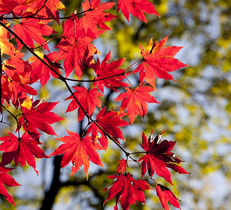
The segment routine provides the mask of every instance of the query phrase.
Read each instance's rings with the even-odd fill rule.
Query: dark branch
[[[46,192],[45,193],[44,199],[41,206],[40,210],[51,210],[54,203],[55,198],[57,195],[59,191],[62,186],[61,182],[60,181],[60,175],[61,169],[60,164],[62,157],[63,156],[56,156],[54,159],[54,164],[53,177],[51,185],[49,190]]]

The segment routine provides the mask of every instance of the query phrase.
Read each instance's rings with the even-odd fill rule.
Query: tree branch
[[[54,164],[53,177],[51,185],[49,190],[46,192],[45,193],[44,199],[41,206],[40,210],[51,210],[54,202],[55,200],[55,198],[59,191],[62,186],[61,182],[60,181],[60,173],[61,171],[60,164],[62,157],[63,156],[55,156],[54,160]]]

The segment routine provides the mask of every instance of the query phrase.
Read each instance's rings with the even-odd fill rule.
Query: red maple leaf
[[[121,131],[118,127],[123,127],[128,125],[129,123],[124,120],[123,120],[120,118],[124,116],[124,114],[119,114],[115,111],[112,110],[106,111],[106,107],[102,108],[104,109],[101,109],[97,116],[95,121],[96,121],[98,125],[102,128],[116,140],[119,139],[124,139],[123,135]],[[106,150],[108,146],[108,142],[107,138],[105,134],[98,126],[93,123],[92,122],[89,128],[88,127],[87,133],[91,133],[92,131],[92,139],[95,140],[99,140],[103,148]],[[101,137],[98,136],[98,131],[101,135]]]
[[[145,84],[143,83],[138,87],[134,89],[125,88],[126,92],[127,93],[122,93],[114,100],[117,101],[122,101],[120,109],[120,111],[125,111],[127,108],[127,113],[131,124],[133,124],[134,120],[139,113],[143,118],[146,115],[147,111],[147,103],[158,103],[154,97],[150,95],[149,91],[150,92],[155,90],[155,88],[148,86],[142,86]]]
[[[59,19],[55,19],[60,17],[58,9],[60,9],[65,10],[65,6],[63,5],[61,1],[57,0],[46,0],[46,2],[43,1],[45,0],[33,0],[28,7],[27,13],[24,13],[24,16],[28,16],[39,11],[37,14],[37,16],[42,17],[49,18],[50,16],[56,20],[59,24]],[[42,22],[46,23],[48,21],[46,20],[40,20],[40,22]],[[32,14],[27,14],[30,12]]]
[[[37,95],[37,91],[30,86],[28,85],[28,81],[30,85],[30,79],[29,79],[26,71],[25,74],[21,74],[13,73],[11,77],[10,74],[10,72],[6,70],[6,72],[5,70],[7,76],[2,76],[2,88],[3,96],[5,95],[4,99],[9,103],[9,102],[11,98],[12,102],[16,108],[19,106],[19,100],[22,101],[26,98],[27,94],[33,95]],[[24,78],[22,77],[25,76]],[[9,72],[9,76],[8,74]]]
[[[8,172],[12,170],[12,168],[8,168],[2,167],[0,165],[0,194],[1,194],[6,197],[6,200],[14,205],[15,205],[14,200],[13,202],[13,197],[10,195],[5,187],[6,186],[10,187],[15,186],[19,186],[21,185],[17,183],[14,178],[12,178],[9,174],[5,173]]]
[[[168,73],[176,70],[183,67],[186,67],[187,65],[183,63],[174,57],[176,54],[182,47],[175,47],[177,46],[169,47],[164,47],[166,43],[168,37],[167,36],[159,42],[157,40],[153,45],[153,40],[151,39],[145,50],[144,50],[142,46],[140,44],[141,53],[143,57],[142,63],[134,70],[134,74],[140,71],[139,76],[141,84],[145,78],[147,82],[154,87],[155,87],[155,77],[159,78],[163,78],[167,80],[173,80],[175,81],[172,75]]]
[[[29,72],[31,69],[30,64],[22,59],[22,57],[26,54],[22,53],[21,53],[16,50],[13,51],[12,50],[10,54],[10,58],[7,60],[6,60],[3,68],[5,73],[9,76],[11,77],[15,74],[19,74],[22,75],[23,73],[29,71],[26,69],[30,68]]]
[[[99,107],[100,109],[101,105],[101,101],[99,97],[103,96],[103,94],[101,93],[95,88],[89,90],[84,87],[72,87],[77,91],[75,92],[74,93],[75,97],[76,97],[84,109],[88,114],[90,116],[92,115],[95,109],[95,106]],[[73,99],[71,103],[70,103],[66,112],[69,112],[74,110],[78,108],[79,106],[72,95],[65,99],[65,100],[69,99]],[[84,117],[85,115],[82,109],[80,108],[79,107],[78,114],[78,121],[81,121]]]
[[[67,78],[75,68],[75,72],[78,78],[81,78],[85,68],[84,63],[89,66],[90,66],[94,63],[93,54],[99,54],[99,51],[95,48],[93,44],[90,43],[91,41],[105,31],[101,30],[100,29],[100,33],[95,34],[96,37],[92,38],[89,34],[85,34],[83,29],[78,28],[74,27],[76,26],[75,21],[68,19],[65,25],[63,21],[63,37],[64,37],[57,46],[58,47],[60,51],[59,51],[56,56],[58,61],[59,60],[65,59],[64,62],[64,66]]]
[[[117,11],[118,13],[120,9],[124,15],[129,22],[129,14],[131,13],[132,15],[145,22],[147,22],[144,13],[157,15],[160,16],[157,12],[153,4],[147,0],[119,0],[117,4]]]
[[[104,11],[110,9],[115,3],[110,2],[102,3],[100,5],[100,0],[91,0],[93,1],[86,0],[83,4],[82,2],[83,12],[83,17],[79,19],[77,28],[78,27],[82,27],[87,34],[88,30],[89,30],[93,33],[97,33],[98,29],[97,26],[98,24],[99,28],[106,30],[111,30],[104,22],[110,21],[116,17],[118,17],[111,14],[103,12]]]
[[[0,15],[5,14],[9,14],[13,12],[14,12],[15,7],[19,6],[21,2],[19,2],[15,0],[0,0]]]
[[[66,143],[61,145],[49,156],[59,155],[63,154],[63,157],[61,163],[61,168],[66,167],[71,160],[73,165],[72,168],[72,172],[71,176],[79,170],[79,169],[82,165],[84,166],[84,170],[87,177],[88,170],[90,165],[90,161],[100,166],[104,166],[103,165],[99,156],[97,152],[96,153],[96,149],[100,149],[100,146],[92,142],[90,136],[81,137],[76,133],[66,130],[69,135],[61,138],[55,139],[63,142]]]
[[[27,162],[29,164],[28,165],[32,166],[37,174],[38,176],[38,172],[36,169],[36,165],[35,158],[33,157],[42,158],[49,158],[45,154],[43,150],[38,147],[39,143],[35,140],[31,138],[31,136],[27,133],[25,133],[19,138],[14,135],[8,132],[9,136],[0,137],[0,141],[4,141],[0,146],[0,151],[4,151],[3,155],[2,156],[2,160],[1,165],[6,165],[10,163],[14,160],[16,166],[20,163],[22,167],[26,165]]]
[[[7,15],[11,14],[15,16],[15,15],[19,15],[24,11],[22,10],[26,10],[28,6],[26,5],[26,1],[24,0],[0,0],[0,15],[5,14],[9,14]],[[28,0],[27,2],[29,2]]]
[[[121,160],[116,162],[119,162],[119,164],[116,168],[116,172],[119,173],[121,173],[125,172],[125,171],[128,166],[128,162],[124,159]]]
[[[162,185],[158,184],[156,188],[156,191],[157,195],[159,198],[162,205],[165,210],[169,210],[168,201],[175,207],[180,209],[179,201],[180,201],[171,191],[171,190],[166,187]]]
[[[60,102],[44,102],[42,103],[43,100],[36,100],[29,109],[25,107],[21,107],[22,111],[22,116],[17,120],[19,121],[18,130],[22,125],[24,129],[25,130],[26,130],[30,133],[38,133],[37,129],[39,129],[44,132],[51,135],[55,135],[57,136],[52,127],[49,125],[64,119],[60,117],[56,114],[52,112],[49,112]]]
[[[28,3],[29,5],[31,2],[31,0],[28,1],[26,0],[0,0],[0,14],[9,14],[11,13],[14,17],[19,16],[23,16],[23,13],[25,13],[28,7]],[[31,15],[30,13],[29,15]],[[32,0],[33,1],[35,0]]]
[[[130,173],[126,173],[128,174],[124,174],[108,176],[108,178],[113,179],[118,179],[110,186],[105,188],[103,191],[107,190],[109,188],[108,198],[104,201],[104,203],[109,200],[114,198],[116,195],[116,204],[114,207],[115,210],[119,210],[117,204],[120,200],[121,206],[124,210],[128,210],[133,203],[136,204],[136,200],[142,203],[143,205],[145,202],[145,196],[143,191],[146,190],[151,189],[149,185],[146,181],[140,180],[136,181],[131,175]]]
[[[1,27],[0,28],[0,42],[1,54],[5,54],[10,55],[15,51],[15,48],[13,44],[9,42],[10,33],[5,28]],[[10,22],[5,25],[7,27],[9,27],[10,23]],[[5,24],[5,21],[4,22]]]
[[[40,82],[42,86],[42,87],[46,84],[50,77],[50,74],[56,78],[58,78],[58,75],[51,70],[48,66],[43,63],[37,58],[34,56],[28,60],[32,62],[31,65],[33,69],[32,76],[34,80],[39,80],[40,78]],[[60,69],[55,67],[56,64],[58,67],[58,63],[52,61],[51,58],[53,56],[49,56],[52,55],[51,53],[47,55],[42,55],[44,54],[39,53],[39,56],[41,56],[41,59],[46,63],[55,71],[60,74],[61,74]]]
[[[20,24],[18,24],[12,27],[13,30],[14,28],[14,33],[15,33],[22,39],[25,44],[32,48],[34,48],[34,41],[40,45],[41,47],[46,40],[42,37],[44,36],[48,36],[52,34],[56,33],[53,29],[53,28],[47,25],[40,22],[39,21],[39,20],[31,18],[32,19],[27,18],[29,19],[22,19]],[[19,48],[21,48],[23,46],[21,42],[17,39],[16,39],[18,47]],[[48,47],[47,43],[43,45],[43,48],[49,50]]]
[[[88,42],[90,42],[94,39],[95,39],[101,34],[107,30],[99,30],[95,33],[92,33],[91,30],[87,30],[85,33],[85,29],[84,31],[83,27],[77,27],[77,25],[82,25],[78,22],[80,22],[80,19],[77,19],[76,14],[74,13],[70,16],[72,16],[72,19],[70,19],[66,20],[66,23],[63,22],[62,27],[63,25],[63,37],[66,37],[67,41],[70,37],[77,39],[84,37],[85,37]],[[87,39],[88,38],[90,39]]]
[[[167,140],[161,141],[161,138],[162,134],[155,137],[154,139],[151,133],[151,137],[150,135],[148,142],[146,137],[143,132],[142,135],[142,142],[141,147],[146,151],[146,155],[143,156],[137,161],[141,162],[142,160],[142,178],[148,169],[148,171],[150,176],[153,176],[155,171],[157,175],[161,176],[162,177],[167,181],[172,184],[171,177],[171,175],[169,171],[166,167],[167,167],[171,168],[179,173],[189,174],[188,173],[188,172],[184,170],[181,166],[175,165],[183,161],[178,158],[171,152],[170,152],[173,148],[176,142],[168,141]]]
[[[129,85],[128,84],[122,81],[125,77],[124,74],[124,70],[122,69],[117,69],[121,66],[125,59],[119,59],[118,61],[114,61],[110,63],[109,62],[111,58],[111,51],[109,51],[109,52],[104,59],[100,65],[99,57],[98,59],[97,57],[97,62],[95,68],[95,72],[97,75],[95,78],[96,81],[93,83],[93,87],[99,86],[98,87],[101,92],[104,92],[104,86],[118,92],[115,88],[118,87],[126,87]]]

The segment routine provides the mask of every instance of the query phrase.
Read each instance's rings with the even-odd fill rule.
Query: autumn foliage
[[[57,155],[62,155],[61,168],[65,167],[71,162],[73,166],[71,175],[75,174],[83,166],[87,178],[89,166],[91,162],[103,168],[103,164],[97,150],[107,150],[109,141],[114,142],[125,155],[125,159],[115,160],[119,163],[114,174],[107,178],[115,180],[112,185],[103,190],[108,190],[108,197],[105,202],[116,197],[116,204],[114,209],[118,209],[118,202],[126,210],[138,202],[145,203],[145,190],[155,190],[164,209],[169,210],[168,201],[175,207],[180,208],[179,199],[166,187],[156,182],[152,175],[156,174],[172,184],[169,168],[181,174],[189,174],[179,164],[181,160],[174,155],[172,151],[176,143],[175,141],[162,140],[163,133],[154,137],[152,132],[148,138],[142,133],[142,143],[139,151],[128,152],[121,142],[126,141],[120,128],[132,125],[138,115],[144,117],[147,113],[149,104],[162,103],[156,100],[152,94],[156,90],[155,83],[156,78],[175,81],[170,73],[187,65],[183,63],[174,57],[182,47],[166,47],[167,37],[155,42],[151,39],[144,49],[140,44],[141,54],[140,59],[126,69],[122,68],[125,57],[115,61],[111,60],[111,53],[110,51],[102,61],[92,55],[100,54],[99,50],[92,44],[100,35],[112,29],[107,26],[107,22],[112,20],[118,16],[108,12],[116,13],[113,7],[117,7],[117,12],[121,11],[128,22],[130,14],[147,23],[145,13],[159,16],[153,4],[147,0],[125,0],[102,2],[98,0],[85,0],[81,9],[73,11],[72,15],[60,18],[59,14],[60,10],[65,11],[65,6],[58,0],[0,0],[0,56],[1,60],[0,78],[1,82],[0,89],[1,104],[0,109],[2,116],[1,123],[5,123],[3,119],[4,114],[10,115],[16,123],[15,134],[9,133],[5,136],[0,137],[0,149],[3,153],[0,164],[0,192],[10,203],[14,204],[13,199],[5,187],[14,187],[20,185],[8,174],[13,168],[7,165],[13,163],[18,166],[30,165],[38,175],[39,173],[36,169],[36,158],[46,158]],[[49,135],[57,136],[51,125],[60,121],[65,120],[53,112],[54,106],[59,106],[58,102],[46,102],[46,99],[33,100],[33,97],[38,97],[38,91],[33,88],[33,84],[40,83],[42,87],[48,83],[51,77],[62,82],[70,93],[63,100],[69,101],[66,113],[78,109],[78,122],[87,119],[87,124],[82,134],[67,130],[67,136],[55,138],[63,143],[49,156],[40,148],[41,142],[39,137],[45,133]],[[118,97],[114,100],[119,105],[109,111],[107,107],[101,107],[101,101],[104,96],[105,89],[118,92]],[[128,168],[130,161],[137,163],[140,167],[140,178],[133,177]],[[55,37],[56,32],[51,26],[52,20],[62,25],[63,35]],[[134,88],[129,79],[138,72],[140,85]],[[86,81],[82,77],[90,68],[94,73],[94,78]],[[54,48],[50,49],[48,42],[52,39],[57,39],[58,43]],[[23,59],[25,49],[32,55],[28,60]],[[142,179],[146,173],[150,179],[150,183]],[[75,86],[71,87],[69,82],[75,82]],[[125,115],[130,120],[124,120]],[[100,108],[98,113],[96,107]],[[48,38],[51,34],[52,38]]]

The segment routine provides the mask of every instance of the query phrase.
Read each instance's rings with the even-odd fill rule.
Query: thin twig
[[[92,83],[99,81],[112,78],[117,76],[121,76],[125,74],[123,73],[119,73],[121,74],[118,74],[106,77],[97,79],[89,80],[80,80],[74,79],[66,78],[66,80],[76,82],[94,82]]]
[[[133,90],[133,87],[130,81],[126,75],[125,76],[131,87]]]
[[[2,104],[1,105],[14,119],[15,119],[18,125],[18,120],[16,116],[11,112]]]

